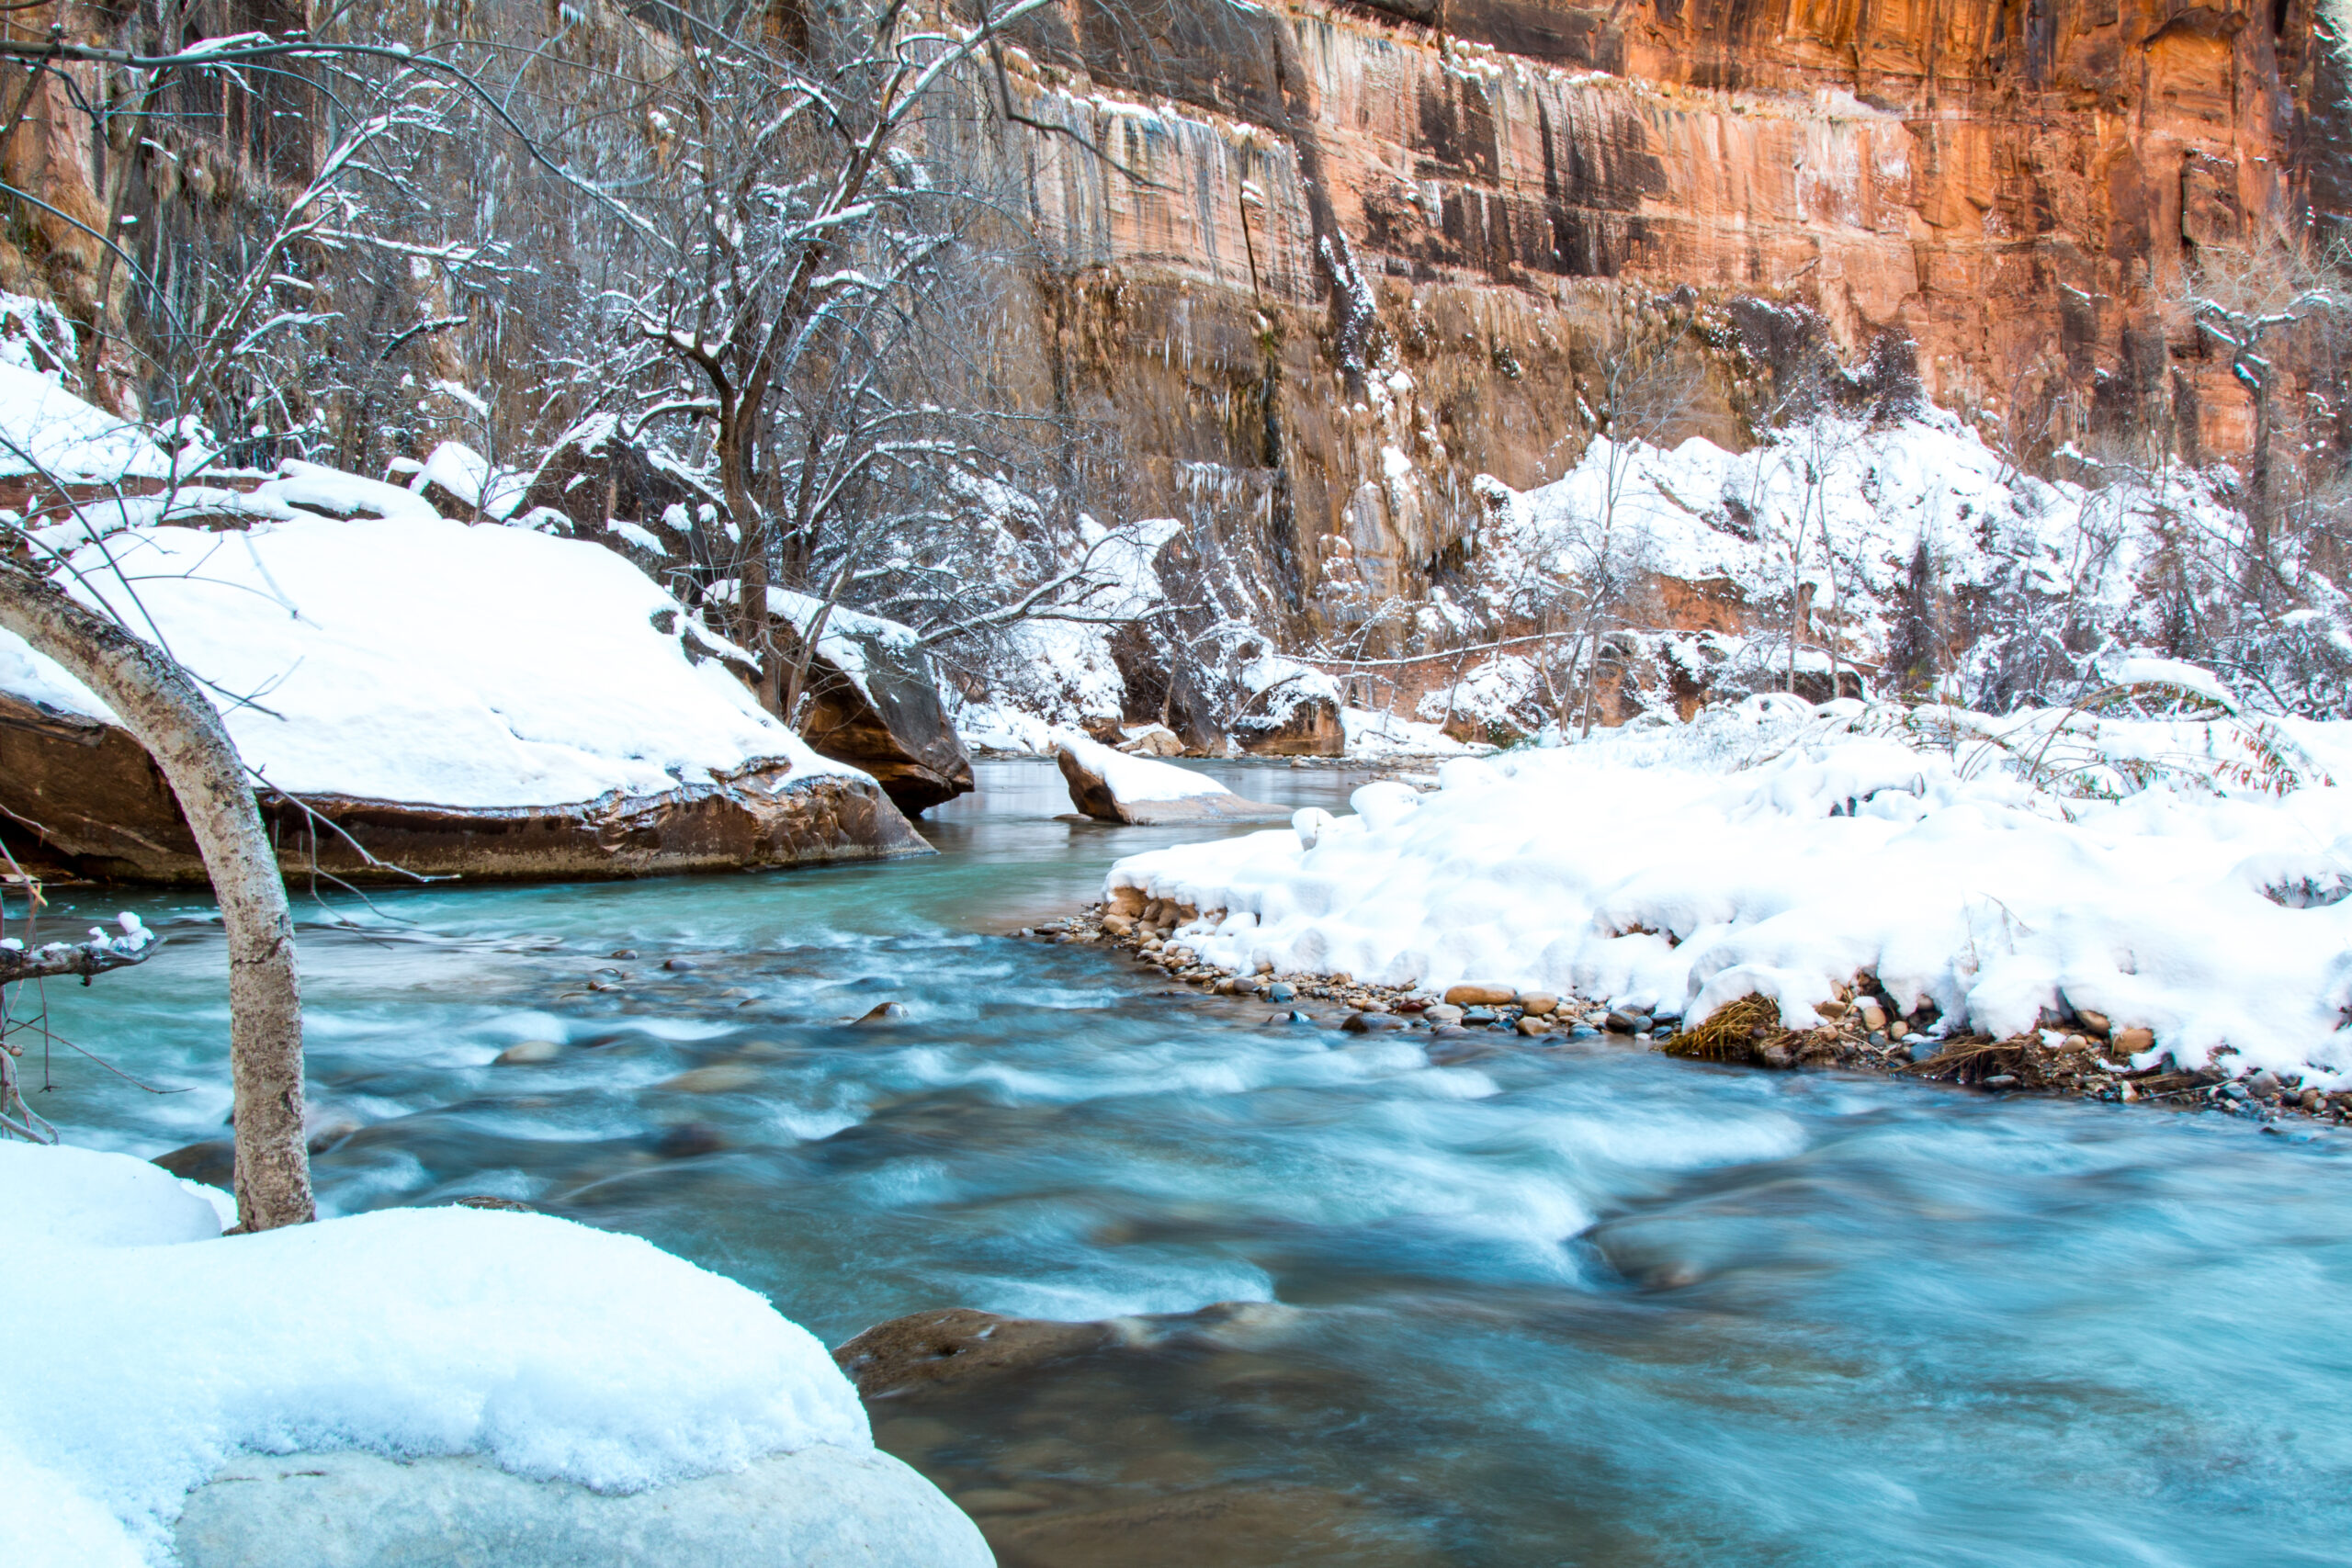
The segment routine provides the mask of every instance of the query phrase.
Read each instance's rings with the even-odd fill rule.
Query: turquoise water
[[[1992,1100],[1905,1082],[1712,1068],[1612,1046],[1520,1043],[1433,1067],[1411,1035],[1356,1037],[1186,992],[1103,950],[1012,940],[1009,931],[1090,897],[1112,858],[1182,834],[1074,824],[1050,766],[1005,761],[923,825],[944,853],[888,866],[562,887],[413,889],[308,915],[301,937],[318,1116],[353,1128],[315,1161],[322,1203],[334,1212],[492,1193],[649,1239],[749,1283],[832,1343],[899,1314],[951,1304],[1069,1319],[1189,1313],[1220,1301],[1280,1303],[1227,1317],[1133,1325],[1130,1346],[923,1404],[877,1405],[877,1436],[970,1502],[1007,1563],[2314,1563],[2345,1562],[2352,1462],[2352,1213],[2343,1135],[2095,1104]],[[62,1055],[36,1106],[73,1140],[150,1156],[221,1137],[228,1104],[220,948],[207,910],[184,899],[67,893],[51,917],[63,935],[127,906],[171,938],[149,965],[49,993],[57,1027],[161,1096]],[[1366,774],[1235,767],[1244,794],[1334,806]],[[527,1039],[561,1043],[553,1063],[497,1066],[497,1053]],[[888,999],[910,1012],[888,1028],[840,1023]]]

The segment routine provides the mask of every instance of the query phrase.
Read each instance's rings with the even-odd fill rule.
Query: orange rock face
[[[1463,534],[1480,471],[1522,487],[1557,476],[1583,444],[1593,334],[1632,296],[1688,285],[1712,299],[1754,295],[1814,310],[1852,355],[1888,330],[1914,340],[1928,392],[1993,424],[2015,409],[2059,407],[2060,438],[2104,422],[2155,421],[2192,457],[2239,451],[2248,437],[2244,396],[2164,300],[2198,254],[2301,232],[2312,207],[2344,208],[2342,67],[2308,0],[2184,6],[2174,0],[1667,0],[1590,9],[1537,0],[1390,0],[1344,7],[1302,0],[1241,12],[1207,0],[1174,0],[1145,18],[1077,0],[1035,23],[1007,71],[1026,114],[1068,132],[1033,135],[1023,152],[1034,215],[1053,254],[1036,347],[1061,405],[1103,418],[1125,437],[1129,504],[1204,523],[1297,614],[1347,620],[1351,607],[1416,592]],[[1747,411],[1719,364],[1688,430],[1737,442]]]

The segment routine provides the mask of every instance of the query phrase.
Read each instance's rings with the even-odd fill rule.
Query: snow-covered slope
[[[761,1455],[820,1445],[870,1450],[865,1413],[821,1345],[752,1292],[633,1238],[548,1217],[455,1207],[379,1212],[246,1237],[220,1238],[231,1201],[126,1156],[0,1143],[0,1230],[11,1314],[38,1330],[39,1353],[17,1357],[0,1386],[0,1560],[16,1568],[105,1568],[164,1561],[181,1497],[236,1450],[356,1448],[401,1456],[481,1452],[518,1473],[627,1491],[738,1466]]]
[[[2298,1072],[2330,1086],[2352,1082],[2352,1036],[2340,1032],[2352,986],[2352,726],[2194,717],[2098,720],[2052,712],[1997,721],[1939,709],[1912,715],[1839,703],[1817,711],[1783,695],[1690,725],[1627,729],[1589,746],[1445,762],[1434,795],[1381,784],[1357,792],[1357,813],[1307,835],[1281,831],[1159,851],[1121,861],[1108,881],[1226,916],[1186,930],[1184,940],[1208,962],[1242,970],[1345,971],[1378,983],[1497,983],[1657,1008],[1695,1018],[1752,991],[1776,998],[1792,1027],[1859,974],[1872,974],[1904,1007],[1933,1001],[1946,1028],[2015,1034],[2052,1013],[2095,1009],[2120,1029],[2147,1026],[2179,1062]]]
[[[642,572],[605,548],[523,530],[448,522],[423,513],[345,520],[311,516],[221,534],[172,526],[122,530],[72,555],[76,583],[137,629],[149,630],[209,684],[245,760],[278,789],[473,809],[586,802],[614,792],[645,795],[780,761],[797,776],[865,775],[818,757],[760,707],[715,654],[723,648]],[[0,686],[68,710],[107,717],[97,699],[14,637],[0,632]],[[419,506],[405,491],[375,486]]]

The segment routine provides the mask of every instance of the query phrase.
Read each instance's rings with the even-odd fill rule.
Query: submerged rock
[[[835,1361],[856,1385],[861,1398],[869,1401],[924,1385],[1025,1371],[1060,1359],[1107,1348],[1119,1341],[1116,1333],[1105,1324],[1009,1317],[973,1309],[954,1308],[910,1314],[871,1327],[832,1351]]]
[[[989,1568],[995,1561],[975,1525],[916,1472],[883,1452],[820,1446],[757,1461],[743,1470],[626,1495],[601,1494],[570,1483],[526,1480],[473,1456],[399,1461],[367,1453],[314,1453],[235,1460],[189,1496],[175,1530],[175,1544],[183,1568],[246,1568],[254,1564],[335,1564],[339,1568],[437,1568],[477,1563],[506,1568],[621,1568],[642,1564],[735,1568]]]

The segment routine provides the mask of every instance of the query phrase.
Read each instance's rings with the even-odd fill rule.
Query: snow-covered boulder
[[[354,1451],[240,1457],[191,1495],[174,1532],[180,1568],[245,1568],[252,1564],[331,1563],[364,1568],[482,1562],[506,1568],[633,1568],[645,1562],[727,1568],[991,1568],[994,1559],[976,1526],[930,1483],[894,1457],[871,1450],[818,1446],[757,1461],[740,1470],[629,1494],[605,1495],[573,1483],[514,1476],[478,1457],[398,1461]]]
[[[1337,682],[1329,675],[1286,658],[1269,654],[1253,660],[1241,673],[1245,697],[1228,727],[1234,739],[1245,751],[1263,755],[1340,756],[1346,752],[1347,737]]]
[[[19,1359],[0,1385],[0,1560],[14,1568],[110,1568],[165,1561],[175,1540],[187,1568],[229,1563],[801,1563],[974,1567],[990,1561],[974,1529],[921,1479],[876,1453],[858,1393],[820,1342],[751,1290],[629,1236],[542,1215],[458,1207],[384,1210],[245,1236],[222,1236],[232,1201],[128,1156],[0,1143],[0,1236],[11,1311],[41,1326],[42,1355]]]
[[[1237,823],[1288,820],[1288,809],[1245,799],[1207,775],[1169,763],[1121,752],[1072,731],[1057,729],[1050,738],[1054,753],[1078,811],[1095,819],[1143,826],[1219,822]]]
[[[706,630],[645,574],[612,551],[530,531],[447,522],[399,487],[305,468],[260,500],[288,513],[232,533],[132,525],[73,552],[74,591],[108,604],[126,624],[158,637],[209,686],[244,759],[263,779],[283,858],[347,877],[372,874],[338,826],[378,858],[425,874],[576,877],[870,858],[928,849],[869,775],[820,757],[765,712],[728,666],[744,656]],[[174,802],[141,750],[96,696],[15,637],[0,633],[0,808],[41,826],[44,850],[88,871],[152,880],[197,881],[202,871]],[[351,502],[346,518],[297,508]]]
[[[901,810],[913,815],[974,788],[970,760],[945,709],[935,668],[914,630],[899,623],[837,606],[827,615],[811,657],[803,710],[797,716],[799,732],[817,753],[854,766],[874,776]],[[788,657],[797,652],[806,630],[817,620],[820,603],[803,594],[775,590],[770,599],[780,646]]]

